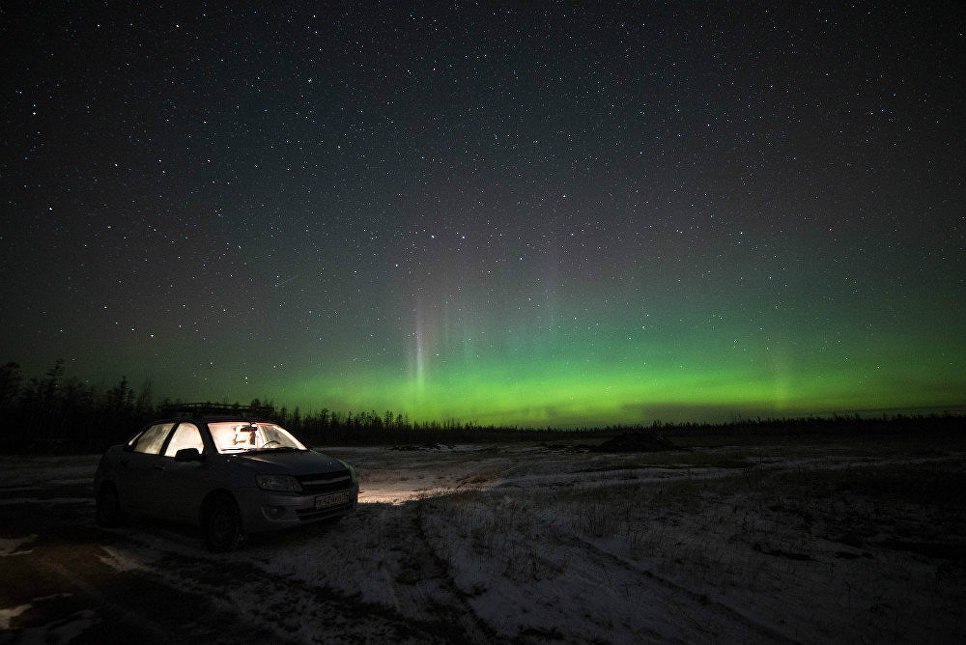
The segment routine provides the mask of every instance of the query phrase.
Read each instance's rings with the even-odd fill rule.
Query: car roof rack
[[[179,403],[160,406],[159,410],[164,416],[179,417],[194,416],[198,417],[217,416],[226,416],[252,418],[265,418],[273,416],[275,411],[273,406],[241,406],[237,404],[220,404],[193,402],[195,403]]]

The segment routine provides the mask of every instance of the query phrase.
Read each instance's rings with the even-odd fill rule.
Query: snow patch
[[[0,538],[0,557],[5,557],[28,554],[33,550],[22,550],[21,547],[31,543],[37,538],[37,534],[31,534],[23,537],[13,538]]]
[[[147,570],[148,568],[144,563],[133,556],[122,552],[112,547],[101,545],[101,549],[108,555],[104,556],[99,556],[99,560],[116,571],[120,572],[124,572],[140,570]]]
[[[12,630],[11,621],[15,618],[25,613],[37,605],[48,601],[72,596],[71,593],[63,592],[45,596],[34,598],[28,603],[13,607],[7,608],[0,608],[0,630]],[[39,643],[48,642],[67,642],[67,640],[47,640],[43,638],[27,638],[25,635],[20,642],[35,642]],[[25,630],[25,632],[30,631],[34,630]]]
[[[7,630],[11,629],[11,620],[27,611],[33,607],[32,602],[18,606],[9,608],[0,608],[0,630]]]

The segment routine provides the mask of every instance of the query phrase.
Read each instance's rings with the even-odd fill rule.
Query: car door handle
[[[154,471],[155,470],[161,471],[165,470],[165,467],[162,465],[157,465],[153,466]]]

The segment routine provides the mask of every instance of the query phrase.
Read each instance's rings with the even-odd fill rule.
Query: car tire
[[[238,544],[242,536],[241,517],[236,503],[231,498],[221,497],[213,500],[208,506],[202,525],[205,547],[213,553],[220,553],[229,551]]]
[[[96,506],[95,517],[97,525],[106,528],[111,528],[120,526],[125,523],[125,516],[121,509],[119,497],[116,488],[110,484],[105,484],[101,486],[96,499]]]

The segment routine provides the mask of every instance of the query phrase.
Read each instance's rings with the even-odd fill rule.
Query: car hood
[[[252,454],[238,454],[230,456],[229,461],[235,464],[248,468],[257,473],[300,475],[314,474],[346,470],[346,466],[340,461],[327,455],[310,450],[306,451],[297,451],[280,450],[259,452]]]

